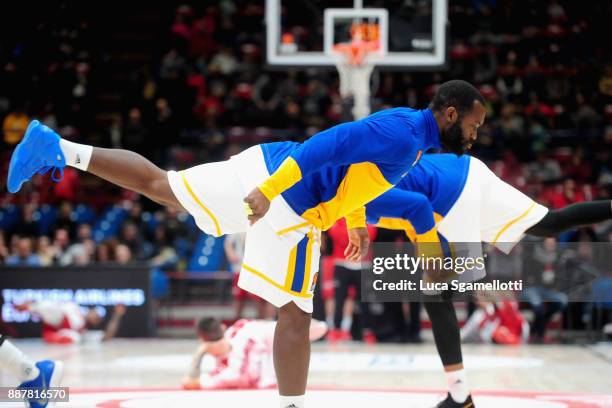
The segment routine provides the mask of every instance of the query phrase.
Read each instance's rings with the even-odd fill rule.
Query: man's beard
[[[444,150],[453,153],[457,155],[462,155],[469,149],[470,143],[466,142],[464,139],[463,131],[460,124],[461,120],[457,120],[457,121],[441,134],[441,144]]]

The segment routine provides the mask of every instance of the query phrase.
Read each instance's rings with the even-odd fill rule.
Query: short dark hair
[[[197,328],[198,334],[206,338],[206,340],[213,341],[220,340],[223,336],[223,331],[221,325],[221,323],[218,319],[210,317],[204,317],[199,320],[197,324]]]
[[[440,85],[436,93],[430,106],[433,111],[440,112],[449,107],[455,107],[460,115],[472,110],[474,101],[479,101],[484,107],[485,100],[478,90],[471,84],[462,80],[450,80]]]

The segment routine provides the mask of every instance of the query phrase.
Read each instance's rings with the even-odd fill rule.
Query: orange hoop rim
[[[334,53],[336,54],[345,56],[350,65],[358,66],[362,65],[366,57],[375,53],[380,50],[380,45],[379,41],[352,40],[351,42],[343,43],[339,43],[333,46]]]

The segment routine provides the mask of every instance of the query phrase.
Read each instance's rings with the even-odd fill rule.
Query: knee
[[[297,337],[308,336],[310,327],[311,318],[311,314],[305,312],[298,307],[293,301],[281,307],[278,311],[278,327],[282,327],[282,329],[287,331],[286,334],[290,335],[294,335]]]

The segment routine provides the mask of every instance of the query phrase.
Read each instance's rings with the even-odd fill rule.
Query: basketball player
[[[489,242],[507,254],[525,234],[545,237],[555,235],[572,228],[612,219],[612,201],[606,200],[574,204],[558,210],[549,210],[499,178],[481,161],[468,155],[457,156],[453,154],[429,154],[424,156],[416,167],[393,188],[367,205],[368,222],[376,224],[380,227],[405,230],[411,241],[422,237],[436,243],[438,235],[449,242]],[[444,366],[449,387],[449,396],[437,406],[444,408],[473,406],[462,361],[459,326],[451,299],[452,293],[442,293],[443,301],[424,302],[431,321],[436,345]]]
[[[257,145],[223,162],[205,164],[179,172],[162,170],[138,154],[126,150],[96,148],[67,141],[36,120],[30,124],[22,141],[14,151],[9,167],[8,190],[14,193],[35,174],[51,172],[52,179],[58,181],[66,164],[87,171],[115,184],[138,192],[162,204],[191,212],[202,231],[215,236],[246,231],[245,254],[239,280],[239,287],[263,298],[279,309],[274,346],[274,358],[282,408],[304,406],[310,349],[308,338],[314,284],[319,262],[320,231],[328,229],[340,218],[346,217],[350,237],[346,252],[347,260],[359,260],[367,251],[369,243],[365,219],[365,204],[389,189],[414,167],[423,153],[430,148],[442,148],[461,154],[476,139],[476,130],[485,120],[484,99],[474,87],[465,81],[453,80],[441,85],[428,109],[395,108],[382,111],[357,121],[345,123],[318,133],[303,143],[285,142]]]
[[[272,347],[276,322],[272,321],[240,319],[229,328],[217,319],[205,317],[199,320],[197,327],[197,333],[201,343],[194,356],[189,373],[183,381],[183,387],[187,389],[234,389],[265,388],[275,386],[277,382],[273,369]],[[323,337],[327,331],[327,325],[323,322],[313,320],[310,325],[309,340],[315,341]],[[202,373],[201,369],[203,357],[208,354],[215,358],[215,367],[210,371]]]
[[[74,344],[82,342],[85,333],[89,330],[101,333],[100,340],[105,341],[110,340],[116,335],[122,318],[126,311],[125,305],[116,305],[112,315],[107,324],[103,333],[99,329],[103,321],[102,316],[97,312],[95,308],[89,308],[86,313],[82,312],[80,306],[73,302],[65,302],[61,303],[45,301],[37,302],[33,301],[14,306],[16,310],[26,311],[38,316],[42,322],[42,338],[45,342],[53,344]]]
[[[485,302],[477,301],[479,308],[470,315],[461,330],[461,341],[479,341],[477,342],[511,345],[516,345],[524,343],[529,339],[530,329],[528,323],[519,310],[519,305],[518,301],[505,299],[497,302]]]
[[[35,362],[23,353],[0,333],[0,366],[14,375],[17,380],[22,383],[17,387],[22,390],[31,389],[35,389],[39,391],[45,391],[51,387],[60,387],[63,373],[63,363],[58,361],[44,360]],[[49,408],[55,405],[51,402],[46,399],[31,399],[26,402],[30,408]]]
[[[333,303],[326,309],[331,315],[328,323],[331,327],[327,340],[334,342],[352,340],[351,331],[356,298],[361,286],[361,269],[366,268],[368,263],[371,263],[371,252],[360,262],[348,261],[344,259],[343,251],[348,241],[346,226],[342,219],[326,232],[332,243],[332,252],[330,256],[334,264],[331,274],[332,287],[322,293],[325,300]],[[363,338],[367,343],[375,343],[376,339],[371,329],[371,317],[368,309],[363,304],[360,308],[360,320]],[[376,239],[377,229],[373,226],[368,224],[368,233],[371,240]],[[322,279],[330,279],[329,276]]]

